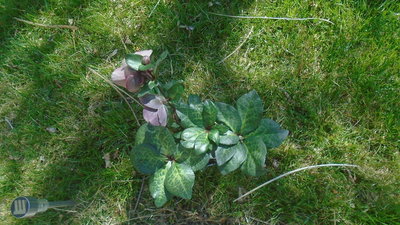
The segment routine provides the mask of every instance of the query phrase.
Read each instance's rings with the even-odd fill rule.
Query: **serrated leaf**
[[[125,60],[128,66],[133,69],[139,71],[139,67],[143,64],[142,63],[143,56],[136,54],[127,54],[125,58]]]
[[[191,121],[189,117],[189,113],[191,110],[191,109],[188,104],[186,104],[181,102],[176,104],[176,111],[177,115],[179,118],[181,122],[181,125],[185,128],[196,127],[196,125]]]
[[[219,166],[219,169],[222,174],[225,175],[239,168],[246,159],[247,157],[247,149],[242,145],[244,144],[240,143],[236,145],[229,148],[234,152],[234,154],[230,160],[221,166]]]
[[[138,130],[136,136],[135,144],[137,145],[142,144],[151,144],[161,151],[161,153],[165,155],[174,155],[177,149],[176,145],[175,140],[172,134],[167,128],[159,126],[154,126],[150,124],[143,124]]]
[[[162,207],[168,200],[168,196],[166,192],[165,183],[165,181],[166,175],[171,166],[171,161],[164,166],[164,167],[157,170],[150,178],[149,187],[151,195],[153,198],[157,207]]]
[[[220,144],[227,145],[235,145],[239,142],[240,138],[236,134],[231,131],[227,131],[224,135],[220,135],[219,140]]]
[[[179,100],[184,92],[184,87],[182,83],[184,82],[180,81],[174,81],[176,80],[168,82],[164,86],[163,84],[163,89],[164,89],[166,94],[168,98],[175,100]]]
[[[245,173],[252,176],[259,176],[264,174],[265,172],[265,168],[264,168],[267,152],[266,146],[265,145],[262,140],[258,137],[250,137],[245,139],[244,144],[244,145],[247,149],[247,151],[248,155],[246,160],[242,165],[241,170]]]
[[[209,136],[208,134],[209,139],[215,143],[215,144],[219,144],[220,142],[220,138],[219,131],[216,129],[212,129],[211,131],[210,129]]]
[[[242,122],[241,127],[240,134],[245,135],[253,131],[258,127],[260,122],[262,118],[263,108],[263,102],[255,90],[252,91],[240,97],[237,102],[236,105],[239,114]]]
[[[194,184],[195,178],[194,172],[193,171],[190,166],[183,164],[179,164],[175,162],[174,162],[169,170],[168,170],[165,181],[165,186],[168,192],[179,197],[186,199],[191,199],[192,195],[192,189]]]
[[[261,137],[267,148],[274,148],[279,146],[285,140],[289,133],[287,130],[281,128],[279,124],[274,121],[270,119],[262,119],[260,124],[258,128],[253,132],[248,135],[248,137],[252,137],[257,136]]]
[[[238,111],[233,106],[223,103],[217,102],[219,103],[216,103],[218,110],[217,119],[225,124],[231,129],[235,132],[237,133],[240,131],[241,125],[241,120]]]
[[[166,163],[166,158],[161,155],[159,149],[158,150],[155,146],[148,144],[142,144],[135,146],[132,150],[130,156],[132,162],[135,168],[140,172],[144,174],[152,174],[160,168],[164,166]]]
[[[218,111],[216,105],[212,101],[208,100],[206,100],[203,105],[204,105],[202,116],[203,116],[204,126],[207,127],[211,127],[216,122],[217,116]]]

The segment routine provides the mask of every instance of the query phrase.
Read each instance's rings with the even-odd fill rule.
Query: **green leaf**
[[[188,98],[188,103],[191,104],[198,105],[196,104],[201,104],[201,98],[197,95],[190,94]]]
[[[144,174],[152,174],[160,168],[165,165],[166,158],[161,155],[159,149],[158,150],[155,146],[148,144],[141,144],[134,147],[131,152],[130,157],[134,167],[140,172]]]
[[[142,60],[143,56],[131,53],[132,54],[127,54],[125,58],[127,65],[131,68],[137,71],[139,71],[140,66],[142,66]]]
[[[197,155],[193,150],[194,149],[187,149],[183,147],[182,147],[178,149],[183,149],[180,151],[183,151],[183,155],[180,161],[182,161],[182,163],[187,165],[191,167],[194,172],[202,169],[207,165],[211,157],[209,153]]]
[[[220,166],[224,164],[232,158],[235,153],[236,148],[232,148],[235,146],[218,146],[217,150],[215,152],[215,156],[217,163],[218,166]]]
[[[238,111],[233,106],[223,103],[217,102],[219,103],[216,103],[218,110],[217,118],[219,121],[224,123],[235,132],[237,133],[240,131],[241,125],[241,120]]]
[[[164,166],[164,167],[157,170],[150,178],[149,187],[151,195],[153,198],[157,207],[160,207],[164,205],[168,200],[168,196],[165,187],[165,180],[167,173],[171,166],[171,161]]]
[[[226,126],[222,124],[217,124],[213,126],[213,129],[217,129],[221,135],[222,134],[223,134],[229,131],[229,127]]]
[[[246,159],[247,157],[247,149],[242,145],[244,144],[240,143],[236,145],[229,148],[234,152],[234,154],[230,160],[226,163],[221,166],[219,166],[219,169],[222,174],[225,175],[239,168]]]
[[[200,134],[205,133],[205,130],[201,128],[193,127],[194,128],[189,128],[185,129],[182,133],[182,139],[187,141],[194,142]]]
[[[197,100],[193,100],[193,98],[191,102],[189,98],[189,106],[190,108],[189,113],[189,117],[192,122],[197,126],[200,127],[204,127],[203,122],[203,114],[202,116],[203,109],[203,105],[200,101],[200,103],[197,103]]]
[[[184,82],[182,81],[176,81],[174,80],[169,82],[164,85],[163,84],[163,89],[164,89],[166,94],[168,98],[175,100],[179,100],[184,92],[184,87],[182,83]]]
[[[220,144],[227,145],[235,145],[239,142],[240,138],[236,134],[231,131],[227,131],[225,134],[220,136],[219,139]]]
[[[192,109],[189,106],[189,105],[182,102],[180,102],[175,105],[176,107],[176,111],[177,115],[181,121],[181,125],[185,128],[196,127],[196,125],[191,121],[189,117],[189,113]]]
[[[150,63],[146,65],[140,65],[138,70],[141,71],[145,71],[151,69],[155,67],[155,64],[151,63]]]
[[[206,100],[203,105],[204,105],[203,113],[202,114],[204,122],[204,126],[207,127],[211,127],[216,122],[217,116],[218,111],[216,105],[212,101],[208,100]]]
[[[248,155],[246,160],[243,164],[241,168],[242,172],[252,176],[259,176],[264,174],[265,172],[265,168],[264,168],[267,152],[266,146],[265,145],[261,139],[262,138],[256,137],[252,137],[245,139],[244,144],[244,145],[247,149]]]
[[[143,86],[137,94],[138,97],[142,97],[147,94],[156,95],[158,94],[154,88],[158,86],[158,82],[153,81],[149,81],[148,83]]]
[[[281,128],[279,124],[274,121],[270,119],[262,119],[260,124],[258,128],[253,132],[248,135],[248,137],[260,136],[265,144],[267,148],[274,148],[279,146],[285,140],[288,135],[288,131]]]
[[[190,166],[183,164],[179,164],[175,162],[174,162],[169,170],[168,170],[165,181],[165,185],[168,192],[179,197],[186,199],[191,199],[192,195],[192,189],[194,184],[195,178],[194,172],[193,171]]]
[[[188,128],[183,131],[181,136],[184,141],[187,141],[185,142],[181,142],[181,144],[188,148],[192,146],[192,142],[194,147],[197,154],[201,154],[206,152],[209,144],[208,135],[206,131],[205,130],[201,128],[194,127],[192,128]]]
[[[157,149],[160,149],[161,153],[165,155],[174,155],[176,151],[176,145],[175,140],[172,134],[167,128],[160,126],[154,126],[147,123],[146,123],[139,128],[137,132],[136,137],[135,143],[136,145],[145,143],[154,145]]]
[[[202,154],[206,152],[207,151],[210,144],[209,140],[208,139],[208,133],[204,132],[200,134],[195,141],[195,145],[194,146],[196,154]]]
[[[209,137],[210,140],[217,144],[221,143],[220,142],[220,138],[219,131],[216,129],[212,129],[209,133],[208,137]]]
[[[255,90],[252,91],[240,97],[237,102],[236,105],[239,114],[242,122],[242,124],[240,132],[243,136],[253,131],[258,127],[260,122],[262,118],[263,108],[263,102]]]

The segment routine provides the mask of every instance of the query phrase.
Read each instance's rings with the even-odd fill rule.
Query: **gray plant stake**
[[[23,218],[32,217],[38,213],[47,211],[48,209],[53,208],[72,206],[76,204],[74,201],[65,201],[49,202],[48,200],[44,199],[38,199],[31,197],[18,197],[12,202],[11,209],[11,214],[17,218]]]

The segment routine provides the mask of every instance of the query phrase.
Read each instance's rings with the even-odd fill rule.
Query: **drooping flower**
[[[112,74],[111,78],[114,83],[122,87],[125,87],[128,91],[133,92],[138,92],[142,86],[146,83],[146,81],[152,78],[151,71],[149,70],[143,71],[139,71],[135,70],[128,66],[125,60],[124,61],[121,67],[117,68]],[[142,64],[146,65],[150,63],[150,57],[152,53],[152,50],[146,50],[142,51],[136,52],[133,54],[142,56]]]
[[[149,123],[155,126],[166,126],[167,124],[168,111],[167,107],[164,103],[166,102],[166,100],[163,96],[157,95],[147,94],[139,98],[142,104],[144,105],[143,114],[144,119]]]

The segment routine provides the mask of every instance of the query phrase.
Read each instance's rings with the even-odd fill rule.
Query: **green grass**
[[[274,224],[400,224],[400,56],[400,3],[394,0],[380,1],[313,1],[309,0],[263,1],[220,1],[221,5],[208,6],[208,1],[173,1],[163,0],[148,18],[157,1],[124,0],[120,1],[104,0],[0,0],[0,224],[151,224],[226,223],[258,224],[257,219]],[[282,146],[269,152],[267,163],[268,175],[256,178],[244,176],[238,172],[222,177],[214,167],[197,174],[193,200],[174,199],[162,209],[155,209],[146,184],[138,207],[134,210],[143,177],[133,171],[128,154],[138,127],[127,105],[111,87],[87,69],[92,68],[107,76],[119,65],[125,54],[140,49],[154,49],[157,55],[167,49],[171,54],[160,69],[161,80],[183,79],[188,93],[196,93],[205,98],[231,103],[250,89],[256,89],[263,99],[266,107],[265,116],[274,119],[292,133]],[[75,212],[49,211],[31,219],[17,220],[10,217],[9,208],[11,200],[20,194],[56,200],[74,199],[79,202]],[[295,174],[264,187],[241,203],[232,203],[241,187],[247,191],[268,180],[292,169],[322,163],[348,163],[360,165],[361,169],[325,168]],[[286,17],[318,17],[330,19],[335,25],[319,21],[287,21],[227,18],[211,15],[206,12]],[[79,29],[75,32],[64,29],[48,29],[21,23],[12,17],[47,24],[67,24],[70,18]],[[255,31],[236,53],[221,64],[216,63],[233,51],[244,39],[253,26]],[[106,168],[102,157],[107,153],[114,155],[111,168]],[[192,32],[180,28],[177,23],[196,27]],[[142,109],[132,102],[134,108],[139,116]],[[58,128],[55,134],[45,130],[49,127]],[[12,121],[13,129],[4,120]],[[119,53],[109,57],[116,48]]]

